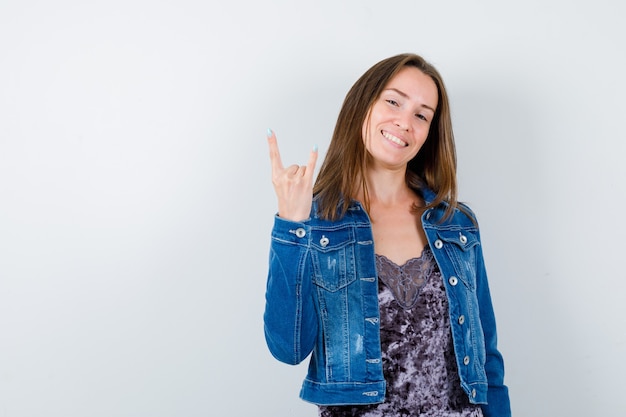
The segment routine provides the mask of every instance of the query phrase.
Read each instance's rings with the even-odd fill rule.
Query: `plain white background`
[[[269,126],[277,132],[285,163],[305,163],[310,148],[317,144],[324,155],[343,96],[358,76],[379,60],[400,52],[418,52],[437,66],[446,81],[451,99],[458,151],[461,197],[478,213],[515,416],[623,415],[626,341],[625,275],[623,264],[626,235],[623,213],[626,189],[624,115],[626,111],[624,3],[617,1],[384,1],[365,0],[304,2],[284,1],[60,1],[0,0],[0,417],[223,416],[316,416],[316,407],[297,399],[305,365],[292,367],[276,362],[265,348],[262,321],[269,235],[276,204],[271,185],[265,131]]]

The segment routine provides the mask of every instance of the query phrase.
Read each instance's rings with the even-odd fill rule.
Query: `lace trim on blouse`
[[[433,257],[427,255],[431,252],[425,247],[422,256],[410,259],[402,265],[398,265],[383,255],[376,255],[376,265],[379,277],[390,290],[396,300],[402,308],[407,309],[414,307],[417,302],[420,291],[423,287],[427,278],[432,275],[436,267],[436,263]]]

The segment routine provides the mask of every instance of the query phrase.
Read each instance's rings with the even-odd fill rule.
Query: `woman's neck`
[[[359,198],[362,202],[366,196],[371,204],[389,205],[404,204],[408,201],[414,201],[416,196],[406,183],[406,174],[405,170],[378,170],[370,169],[366,174],[367,197],[363,189],[359,191]]]

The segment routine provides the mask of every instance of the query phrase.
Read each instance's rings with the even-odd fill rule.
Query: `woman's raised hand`
[[[272,181],[278,200],[278,215],[282,218],[293,221],[303,221],[309,218],[312,204],[313,182],[313,176],[318,155],[317,146],[311,151],[307,165],[303,166],[293,165],[284,168],[281,160],[276,138],[274,132],[268,129],[268,140],[270,155],[272,174]]]

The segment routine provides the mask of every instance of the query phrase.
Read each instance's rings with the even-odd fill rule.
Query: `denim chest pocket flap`
[[[438,237],[444,244],[445,251],[453,266],[458,277],[471,291],[475,290],[476,282],[476,256],[475,247],[480,244],[476,233],[464,230],[446,230],[437,232]]]
[[[334,292],[348,285],[356,280],[356,275],[354,272],[354,247],[356,241],[352,227],[347,226],[342,228],[325,230],[323,229],[317,229],[311,230],[311,252],[314,274],[314,283],[328,291]]]

